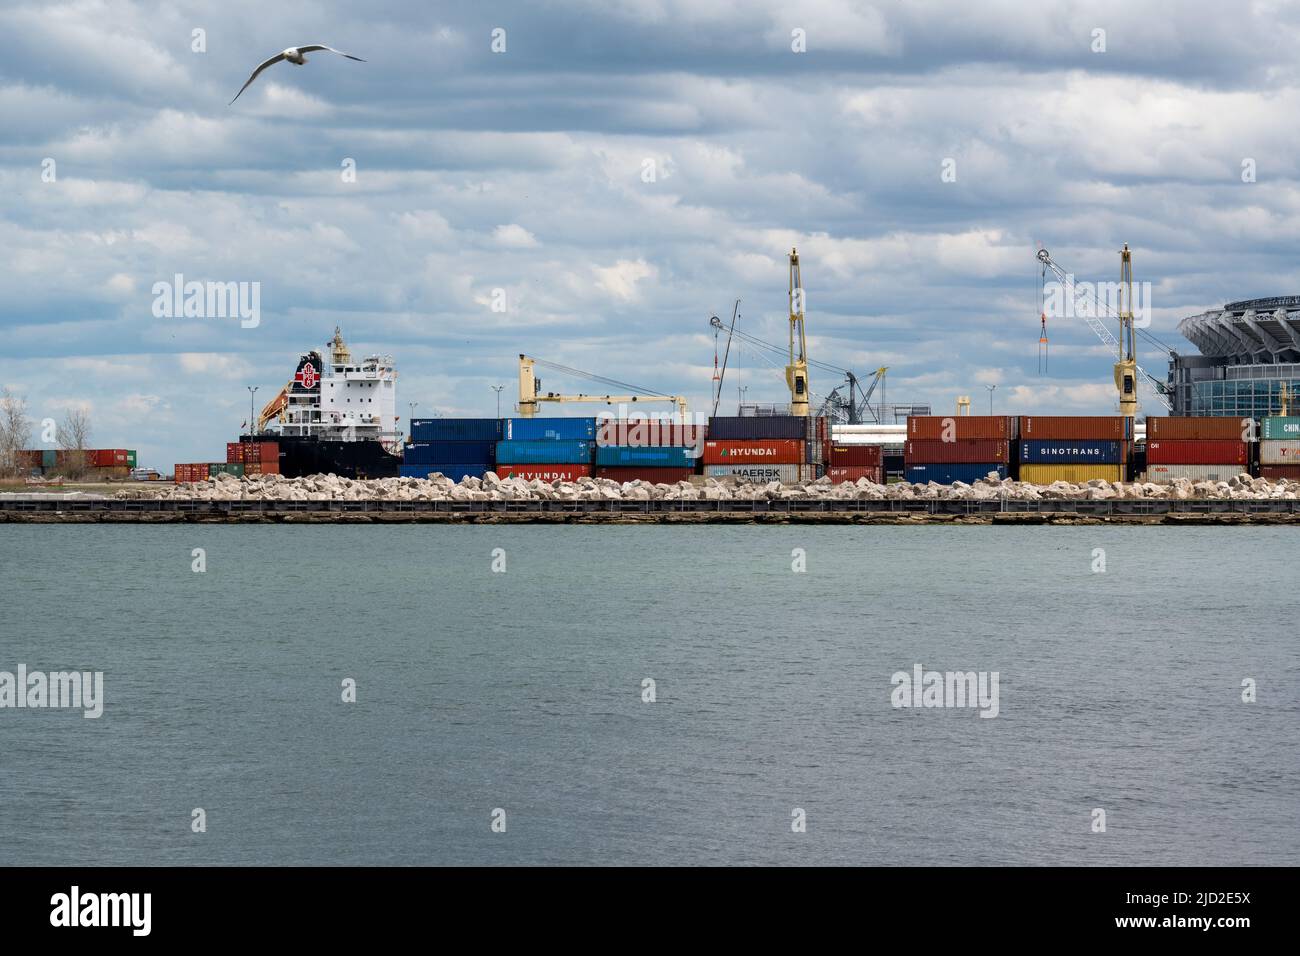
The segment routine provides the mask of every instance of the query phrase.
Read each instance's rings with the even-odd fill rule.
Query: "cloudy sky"
[[[714,340],[707,319],[741,299],[741,328],[776,343],[785,340],[786,252],[801,251],[812,358],[865,373],[888,364],[888,398],[948,408],[964,393],[984,409],[993,383],[998,411],[1104,413],[1114,408],[1109,355],[1080,319],[1053,321],[1051,375],[1038,374],[1038,243],[1083,280],[1114,280],[1122,243],[1132,246],[1136,279],[1151,282],[1152,334],[1185,351],[1177,320],[1232,299],[1300,292],[1297,258],[1297,9],[1291,4],[802,0],[538,0],[510,3],[21,2],[0,3],[0,381],[25,395],[36,419],[89,403],[96,445],[140,448],[144,465],[219,458],[247,416],[249,383],[266,399],[289,378],[299,352],[325,343],[337,323],[358,352],[392,352],[399,366],[399,407],[419,401],[418,414],[493,415],[495,382],[511,397],[519,352],[691,398],[694,410],[709,407]],[[188,280],[261,283],[261,321],[155,317],[153,284],[180,273]],[[724,401],[788,399],[780,373],[744,351]],[[305,68],[279,63],[228,106],[254,65],[286,45],[321,42],[366,58],[365,64],[317,53]],[[544,374],[547,389],[590,392],[591,384]],[[1163,379],[1164,356],[1145,342],[1140,361]],[[492,310],[496,290],[505,289],[506,312]],[[837,383],[814,371],[816,393]]]

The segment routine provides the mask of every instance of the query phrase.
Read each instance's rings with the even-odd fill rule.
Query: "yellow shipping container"
[[[1056,481],[1064,481],[1077,484],[1097,479],[1113,482],[1124,480],[1124,465],[1078,464],[1021,464],[1019,471],[1020,481],[1041,485],[1049,485]]]

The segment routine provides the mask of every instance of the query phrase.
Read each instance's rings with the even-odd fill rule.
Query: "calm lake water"
[[[1300,531],[1282,528],[696,527],[0,526],[0,670],[103,670],[106,704],[99,720],[75,710],[0,709],[0,864],[1300,864],[1300,660],[1293,570]],[[988,720],[971,708],[893,708],[891,674],[925,669],[999,672],[999,715]],[[1243,679],[1257,681],[1258,702],[1242,702]],[[205,809],[207,832],[191,832],[192,810]],[[1106,833],[1092,833],[1094,807],[1106,810]],[[794,808],[806,811],[807,832],[791,832]],[[193,548],[206,550],[206,572],[192,572]],[[807,573],[792,572],[793,549],[804,549]],[[506,832],[491,830],[494,808],[505,810]],[[341,700],[346,678],[356,680],[356,702]],[[655,702],[642,701],[645,679],[654,680]]]

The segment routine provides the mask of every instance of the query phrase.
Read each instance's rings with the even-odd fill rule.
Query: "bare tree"
[[[4,387],[0,392],[0,472],[11,475],[20,471],[19,452],[25,448],[29,441],[32,423],[27,413],[27,404],[24,398],[15,394],[10,388]]]
[[[88,463],[86,452],[91,430],[90,419],[88,409],[83,406],[73,406],[68,411],[58,430],[58,445],[67,453],[61,470],[70,477],[80,477],[85,471]]]

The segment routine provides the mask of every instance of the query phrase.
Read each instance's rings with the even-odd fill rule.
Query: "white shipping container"
[[[1260,443],[1260,464],[1279,465],[1300,464],[1300,440],[1265,440]]]
[[[704,473],[706,477],[720,478],[727,477],[745,477],[755,482],[765,482],[778,481],[787,484],[814,480],[816,476],[815,467],[808,465],[791,464],[773,465],[763,465],[759,464],[739,465],[706,465]]]
[[[1209,465],[1148,465],[1145,480],[1156,482],[1169,482],[1179,478],[1185,478],[1192,481],[1224,481],[1247,472],[1243,466],[1227,464]]]

